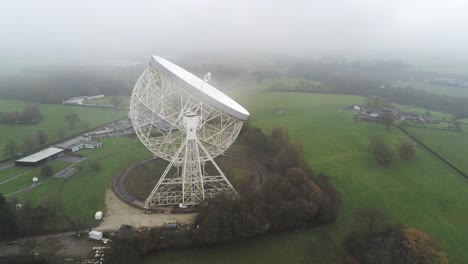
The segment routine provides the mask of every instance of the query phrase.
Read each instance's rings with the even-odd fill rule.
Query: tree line
[[[382,136],[374,136],[369,139],[369,144],[373,154],[378,164],[385,167],[389,167],[392,162],[396,160],[397,156],[402,160],[406,160],[406,161],[414,159],[416,152],[416,148],[415,144],[409,141],[404,140],[395,145],[395,150],[393,149],[387,144]]]
[[[468,98],[456,97],[431,93],[409,87],[391,87],[393,82],[407,78],[407,76],[415,73],[406,71],[407,66],[389,67],[383,67],[378,70],[373,71],[374,67],[356,67],[353,65],[348,65],[317,63],[294,64],[289,71],[289,77],[298,78],[302,78],[309,81],[299,82],[293,86],[287,85],[280,81],[272,83],[269,88],[272,91],[319,93],[346,94],[364,96],[378,96],[399,104],[415,106],[436,111],[445,112],[452,114],[457,118],[463,118],[468,117]]]
[[[40,106],[27,106],[20,112],[16,111],[6,112],[0,112],[0,123],[11,124],[36,124],[40,122],[44,117],[40,110]]]
[[[3,148],[3,157],[7,158],[8,157],[12,157],[20,153],[28,152],[39,146],[45,145],[48,142],[49,138],[48,134],[42,129],[38,129],[34,135],[31,135],[24,138],[21,143],[16,143],[18,142],[12,139],[7,141]]]
[[[386,263],[390,264],[394,263],[403,264],[448,264],[448,259],[447,255],[441,247],[426,233],[420,230],[414,229],[406,229],[400,224],[391,224],[385,212],[374,208],[361,208],[358,212],[358,218],[360,221],[360,226],[348,235],[345,243],[345,247],[347,251],[347,256],[345,260],[345,264],[377,264]]]
[[[121,95],[125,96],[129,95],[136,79],[138,75],[132,71],[135,69],[128,69],[119,75],[115,74],[116,69],[112,69],[96,67],[84,67],[61,67],[64,69],[53,69],[33,70],[32,74],[22,74],[11,76],[5,76],[0,79],[0,98],[5,98],[21,100],[44,103],[60,103],[65,99],[73,97],[87,95],[104,94],[109,96],[116,95]],[[120,77],[125,75],[132,75],[124,79]],[[140,66],[137,71],[141,72]]]
[[[38,147],[45,145],[49,140],[49,135],[42,129],[38,129],[35,134],[32,134],[23,138],[21,142],[18,142],[10,138],[6,143],[3,148],[3,157],[7,158],[12,157],[20,153],[23,153],[31,151]],[[79,116],[75,113],[71,113],[64,116],[64,120],[68,125],[70,129],[74,129],[79,123],[83,129],[88,129],[89,125],[85,122],[81,122]],[[61,139],[65,137],[67,133],[66,133],[65,129],[60,129],[53,135],[55,139]]]

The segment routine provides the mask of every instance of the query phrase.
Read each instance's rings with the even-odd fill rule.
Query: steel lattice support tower
[[[167,205],[176,204],[193,205],[198,204],[207,198],[210,198],[222,192],[225,192],[237,195],[235,190],[217,164],[198,139],[196,134],[200,124],[200,117],[190,114],[183,117],[186,130],[186,139],[179,149],[171,162],[163,174],[155,187],[145,202],[145,207],[149,208],[156,205]],[[216,175],[207,175],[203,168],[206,162],[203,162],[200,157],[200,152],[209,157],[207,162],[212,163],[218,174]],[[179,168],[177,173],[173,175],[168,174],[173,165]]]

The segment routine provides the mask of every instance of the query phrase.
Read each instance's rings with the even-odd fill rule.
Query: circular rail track
[[[146,201],[137,198],[130,194],[126,189],[124,183],[129,171],[145,163],[155,159],[154,157],[149,159],[143,160],[132,164],[125,169],[119,172],[114,178],[112,185],[112,189],[118,198],[125,202],[133,207],[145,210],[144,203]],[[227,152],[223,155],[236,160],[251,168],[253,172],[253,181],[252,185],[250,189],[252,192],[256,192],[260,190],[262,185],[264,184],[267,171],[266,167],[262,164],[245,156],[240,154]],[[154,212],[175,213],[188,213],[193,212],[197,209],[191,208],[184,209],[173,207],[168,207],[151,207],[150,210]]]

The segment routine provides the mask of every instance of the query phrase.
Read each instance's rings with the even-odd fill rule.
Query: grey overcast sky
[[[181,54],[202,53],[251,54],[272,54],[298,56],[387,54],[468,56],[468,1],[464,0],[288,0],[281,1],[269,0],[234,0],[230,1],[212,0],[160,1],[126,0],[0,0],[0,57],[12,59],[27,56],[82,59],[118,59],[146,57],[150,54]]]

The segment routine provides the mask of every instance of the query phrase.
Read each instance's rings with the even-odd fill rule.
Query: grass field
[[[0,112],[5,112],[16,111],[21,112],[25,106],[39,105],[41,111],[45,118],[42,122],[36,125],[20,125],[0,124],[0,149],[1,151],[8,140],[14,140],[21,146],[23,139],[31,136],[35,136],[36,131],[40,129],[44,130],[48,135],[48,142],[56,140],[57,133],[62,130],[65,137],[78,133],[87,129],[95,127],[125,117],[128,111],[121,110],[81,107],[68,105],[38,104],[29,102],[9,100],[0,99]],[[70,129],[65,121],[64,116],[71,113],[76,113],[79,117],[81,121],[75,129]],[[3,151],[0,156],[3,156]]]
[[[462,131],[460,132],[455,132],[426,129],[422,128],[414,127],[408,128],[409,132],[411,133],[427,145],[452,163],[466,174],[468,174],[468,125],[461,125]]]
[[[468,87],[458,87],[439,85],[431,84],[427,84],[423,82],[417,81],[399,81],[401,82],[394,83],[393,86],[396,87],[409,87],[420,90],[423,90],[427,92],[432,93],[451,96],[460,97],[468,97]]]
[[[32,191],[30,197],[30,201],[37,204],[41,203],[46,196],[46,192],[60,192],[63,196],[66,211],[73,217],[85,217],[89,223],[96,225],[93,219],[95,211],[105,209],[105,190],[110,186],[110,182],[113,176],[119,171],[123,169],[130,163],[150,157],[151,153],[142,146],[138,141],[127,138],[113,138],[111,139],[103,139],[103,148],[96,150],[84,150],[77,152],[88,158],[80,164],[84,167],[80,172],[67,179],[56,179],[56,181],[41,185]],[[90,167],[91,162],[99,162],[102,168],[98,171],[93,171]]]
[[[417,158],[409,162],[397,161],[387,169],[378,166],[370,153],[368,146],[368,137],[381,134],[392,146],[406,136],[394,128],[387,130],[382,125],[369,123],[358,123],[353,121],[353,113],[341,110],[344,105],[364,103],[362,97],[341,95],[282,93],[259,93],[246,96],[241,101],[252,114],[252,124],[268,131],[272,126],[279,125],[287,127],[293,140],[300,141],[304,144],[305,157],[308,163],[313,169],[330,175],[332,181],[343,197],[343,208],[337,222],[328,228],[312,229],[294,233],[269,236],[261,239],[237,245],[220,247],[216,251],[211,249],[201,249],[163,253],[159,256],[148,259],[146,263],[216,263],[220,260],[234,259],[243,263],[342,263],[332,257],[343,254],[343,242],[347,233],[362,224],[357,220],[356,212],[359,208],[368,206],[382,208],[389,214],[391,221],[403,223],[407,227],[424,230],[435,238],[448,253],[451,263],[463,263],[468,257],[465,247],[468,243],[468,191],[468,181],[450,170],[423,150],[417,148]],[[314,239],[321,236],[329,238],[319,243],[313,243]],[[311,256],[312,248],[316,248],[317,255]]]
[[[125,188],[131,195],[142,200],[145,200],[151,192],[170,162],[160,159],[155,159],[136,167],[130,171],[124,182]],[[237,160],[222,156],[218,156],[215,160],[232,185],[238,190],[240,185],[249,181],[252,174],[249,167],[246,166]],[[205,168],[209,175],[217,175],[214,166],[210,163]],[[171,175],[177,172],[175,168],[171,168],[168,174]]]
[[[288,127],[292,140],[303,142],[306,162],[316,171],[328,174],[343,198],[343,208],[337,222],[330,226],[268,236],[256,240],[211,248],[186,250],[164,253],[147,259],[145,263],[218,263],[222,260],[227,263],[341,263],[340,258],[343,254],[343,241],[348,232],[363,224],[356,219],[356,212],[359,208],[368,206],[382,208],[388,213],[392,221],[402,223],[407,227],[421,229],[433,236],[448,253],[451,263],[463,263],[468,257],[465,247],[468,243],[468,181],[455,173],[418,147],[416,160],[408,162],[397,161],[387,169],[378,166],[370,153],[368,142],[369,136],[382,135],[389,144],[394,145],[406,136],[395,128],[387,129],[380,124],[354,122],[352,112],[341,110],[346,105],[364,103],[364,99],[358,96],[288,93],[253,93],[243,96],[240,101],[251,113],[251,123],[267,132],[275,125]],[[152,156],[138,141],[125,138],[103,139],[104,147],[98,150],[85,150],[78,152],[89,159],[82,162],[82,170],[68,179],[50,179],[33,190],[27,200],[34,204],[40,204],[51,192],[60,192],[64,200],[66,211],[73,217],[85,216],[89,223],[96,224],[92,218],[96,210],[104,210],[104,194],[109,185],[113,175],[131,163]],[[430,134],[424,140],[441,142],[446,151],[456,149],[449,144],[459,144],[455,155],[460,154],[460,163],[465,156],[462,142],[466,142],[466,134],[462,133],[446,146],[441,135]],[[101,165],[101,171],[92,171],[89,165],[97,160]],[[453,136],[454,132],[440,131],[446,134],[447,143]],[[8,172],[8,170],[0,171],[0,179]]]
[[[12,178],[16,175],[22,174],[16,178],[15,178],[10,181],[0,184],[0,193],[7,195],[14,192],[31,186],[33,177],[38,177],[39,183],[52,178],[52,177],[45,178],[40,175],[40,167],[30,169],[24,168],[18,168],[14,167],[1,174],[2,178],[9,174],[8,178]],[[54,174],[58,172],[71,165],[72,164],[68,162],[58,161],[56,160],[48,163],[52,168]]]

